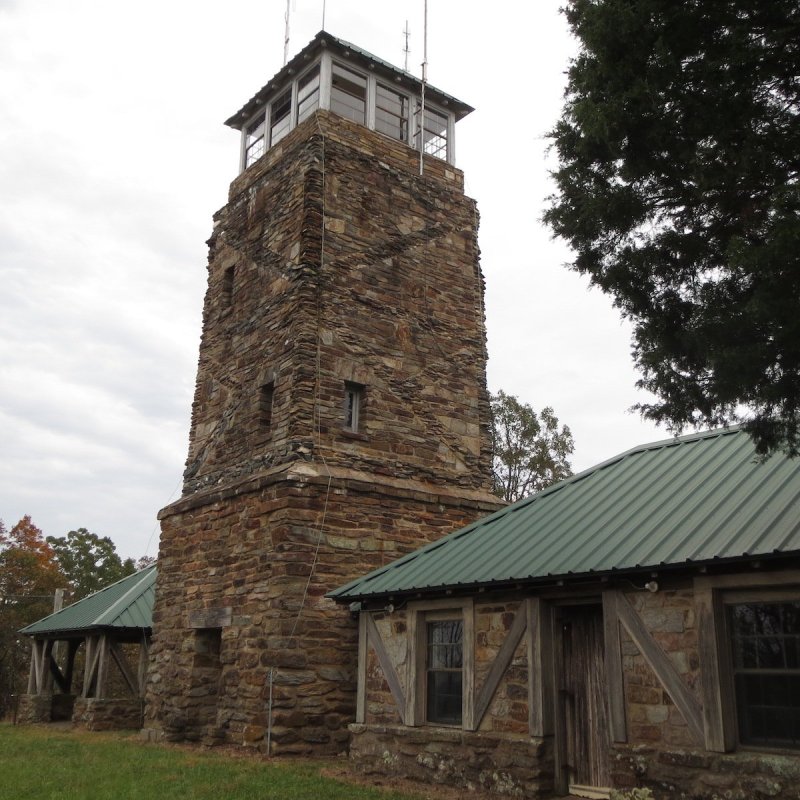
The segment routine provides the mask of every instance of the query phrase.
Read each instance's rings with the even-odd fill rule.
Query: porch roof
[[[56,634],[94,629],[139,629],[152,627],[152,614],[155,592],[156,566],[151,565],[52,614],[21,629],[20,633],[35,636],[52,636]]]
[[[397,595],[430,594],[448,590],[525,585],[638,571],[713,564],[790,554],[800,555],[800,459],[790,459],[779,453],[759,461],[749,436],[737,427],[675,438],[637,447],[477,521],[433,543],[330,592],[327,596],[342,602]]]

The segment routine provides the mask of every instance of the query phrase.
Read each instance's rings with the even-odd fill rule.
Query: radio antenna
[[[408,73],[408,59],[410,50],[409,49],[409,41],[410,33],[408,25],[408,20],[406,20],[404,33],[405,43],[404,49],[403,51],[405,56],[404,63],[404,71]]]
[[[419,125],[420,127],[420,164],[419,171],[421,176],[423,174],[424,154],[425,116],[425,93],[427,78],[427,68],[428,64],[427,57],[428,12],[428,5],[427,0],[424,0],[423,52],[420,115]]]
[[[284,58],[283,65],[285,66],[288,61],[289,46],[290,38],[290,8],[291,0],[287,0],[286,6],[285,19],[284,53]]]

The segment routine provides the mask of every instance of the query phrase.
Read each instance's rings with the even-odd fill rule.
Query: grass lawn
[[[322,776],[322,769],[332,763],[297,760],[269,760],[252,757],[235,757],[224,753],[142,743],[136,733],[89,733],[44,726],[15,726],[0,723],[0,800],[125,800],[129,799],[194,800],[422,800],[423,795],[384,791]]]

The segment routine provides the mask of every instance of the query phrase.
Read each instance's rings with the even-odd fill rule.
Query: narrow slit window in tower
[[[222,298],[224,307],[231,307],[233,300],[234,282],[235,272],[235,268],[232,266],[225,269],[222,288]]]
[[[263,427],[269,427],[272,423],[272,414],[274,395],[274,382],[271,381],[261,386],[259,397],[259,415],[260,421]]]
[[[346,431],[359,432],[363,409],[364,389],[362,385],[350,382],[345,382],[344,415],[344,427]]]

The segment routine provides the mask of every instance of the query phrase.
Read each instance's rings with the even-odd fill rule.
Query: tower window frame
[[[270,104],[269,145],[271,148],[287,135],[292,130],[292,105],[293,87],[291,84],[275,98]]]
[[[410,104],[408,95],[384,83],[377,81],[375,95],[375,130],[402,142],[408,143],[409,115]]]
[[[321,87],[321,73],[320,64],[317,63],[297,80],[297,96],[295,117],[297,126],[320,107]]]
[[[245,128],[244,151],[244,161],[245,169],[254,163],[265,153],[267,148],[266,141],[266,109],[262,109]]]
[[[365,74],[357,71],[334,60],[331,71],[330,102],[330,110],[359,124],[366,125],[367,118],[369,77]]]
[[[418,151],[420,147],[420,136],[422,132],[423,146],[423,152],[442,160],[448,161],[450,122],[449,115],[426,103],[424,111],[424,123],[420,126],[422,107],[420,100],[416,100],[414,117],[415,123],[414,146]]]

